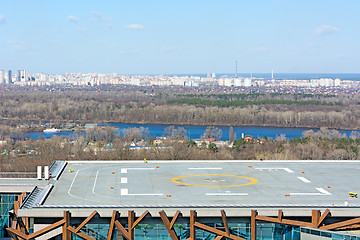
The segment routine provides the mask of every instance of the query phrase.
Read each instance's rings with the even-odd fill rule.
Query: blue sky
[[[126,74],[149,74],[202,73],[214,72],[219,73],[234,72],[235,59],[238,63],[238,72],[266,73],[272,71],[286,73],[359,73],[360,61],[360,1],[356,0],[339,1],[327,0],[274,0],[254,0],[250,1],[234,0],[213,1],[209,0],[128,1],[114,0],[101,1],[63,0],[32,1],[0,0],[0,69],[9,70],[28,69],[31,73],[42,72],[50,74],[72,72],[94,72]]]

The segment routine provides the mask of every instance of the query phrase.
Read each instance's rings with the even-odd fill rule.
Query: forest
[[[164,132],[165,139],[159,144],[149,137],[147,128],[133,128],[125,129],[121,134],[117,134],[109,129],[96,129],[87,130],[86,134],[79,133],[74,138],[58,137],[37,140],[29,139],[21,141],[10,140],[0,145],[0,177],[7,172],[35,172],[36,165],[51,165],[54,160],[141,160],[145,159],[150,160],[246,160],[324,160],[328,159],[339,160],[359,160],[360,133],[353,132],[349,138],[345,137],[336,130],[331,130],[324,128],[317,131],[305,131],[302,137],[287,139],[282,136],[273,139],[265,137],[260,139],[234,138],[232,142],[227,142],[223,145],[219,146],[216,141],[208,143],[205,138],[218,133],[216,128],[208,128],[204,133],[202,143],[197,143],[186,138],[187,134],[181,127],[175,128],[171,126]],[[136,141],[137,148],[130,147]],[[7,178],[11,176],[6,174]]]
[[[74,89],[47,91],[36,91],[32,89],[15,89],[0,92],[0,115],[2,120],[56,122],[63,121],[96,122],[149,123],[209,125],[250,126],[311,127],[318,128],[323,127],[339,129],[360,129],[360,110],[359,105],[360,99],[358,94],[325,95],[317,94],[260,94],[256,93],[246,94],[231,93],[189,94],[183,88],[173,89],[152,89],[151,91],[147,88],[122,87],[104,91],[93,91]]]
[[[209,159],[262,159],[266,160],[281,159],[333,159],[346,160],[359,159],[360,135],[354,131],[349,138],[342,135],[334,129],[360,129],[360,97],[357,93],[339,94],[332,94],[242,93],[227,91],[197,92],[184,88],[159,88],[122,86],[103,89],[89,88],[45,89],[21,88],[3,89],[0,94],[0,172],[21,171],[34,171],[36,165],[49,165],[55,160],[126,160],[130,159],[141,160],[145,158],[150,160]],[[133,128],[124,130],[121,134],[116,134],[114,129],[108,127],[76,132],[73,138],[57,137],[35,140],[26,138],[26,132],[41,131],[44,123],[104,123],[112,121],[126,123],[160,123],[177,125],[188,124],[214,126],[203,133],[204,138],[217,138],[222,135],[215,126],[268,126],[320,128],[318,132],[306,131],[300,138],[290,139],[280,136],[275,139],[266,138],[250,140],[229,135],[230,142],[220,146],[213,142],[197,143],[185,137],[189,135],[183,129],[171,127],[165,131],[166,140],[160,146],[149,136],[146,128]],[[139,147],[136,151],[130,147],[133,143]]]

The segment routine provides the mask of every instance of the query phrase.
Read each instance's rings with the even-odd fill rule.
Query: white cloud
[[[325,35],[335,33],[340,31],[340,29],[334,26],[330,25],[323,25],[319,27],[315,30],[315,33],[318,35]]]
[[[85,32],[86,30],[86,28],[82,27],[79,27],[75,28],[75,31],[81,32]]]
[[[108,16],[105,16],[103,13],[99,12],[94,12],[92,13],[93,19],[94,21],[101,22],[108,22],[112,21],[112,17]]]
[[[318,47],[318,44],[317,44],[313,42],[309,42],[309,43],[305,45],[305,47],[310,48]]]
[[[2,15],[0,13],[0,24],[5,24],[6,22],[6,18]]]
[[[255,52],[262,53],[266,52],[268,50],[264,47],[259,47],[255,49],[254,48]]]
[[[72,23],[76,23],[80,21],[80,19],[75,16],[71,16],[71,15],[67,17],[67,20]]]
[[[7,43],[11,48],[11,49],[20,51],[24,51],[32,49],[36,48],[35,47],[26,42],[25,42],[21,40],[8,40]]]
[[[140,24],[139,24],[131,24],[124,26],[125,29],[134,30],[142,30],[146,28],[142,25]]]

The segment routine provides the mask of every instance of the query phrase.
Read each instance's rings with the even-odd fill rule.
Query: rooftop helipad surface
[[[114,162],[104,161],[93,162],[87,161],[69,162],[59,179],[55,182],[54,187],[40,208],[91,208],[119,208],[124,207],[141,208],[162,207],[166,208],[223,207],[333,207],[356,208],[360,207],[360,198],[349,198],[349,192],[360,193],[360,161],[217,161],[150,161],[146,164],[142,161],[118,161]]]

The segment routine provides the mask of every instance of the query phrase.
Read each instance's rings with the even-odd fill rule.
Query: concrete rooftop
[[[338,210],[331,213],[346,216],[359,215],[360,209],[360,198],[349,198],[348,192],[360,193],[360,161],[150,161],[146,164],[142,161],[74,161],[68,163],[58,180],[50,182],[55,185],[42,204],[31,208],[21,210],[22,215],[39,215],[55,211],[60,215],[64,209],[82,212],[84,216],[94,209],[99,210],[110,216],[113,208],[125,211],[132,209],[136,210],[151,209],[155,211],[166,209],[175,211],[176,210],[202,209],[204,215],[211,215],[220,209],[227,209],[232,211],[234,215],[248,214],[251,209],[266,209],[270,211],[281,209],[288,209],[292,215],[302,215],[305,210],[330,208]]]

